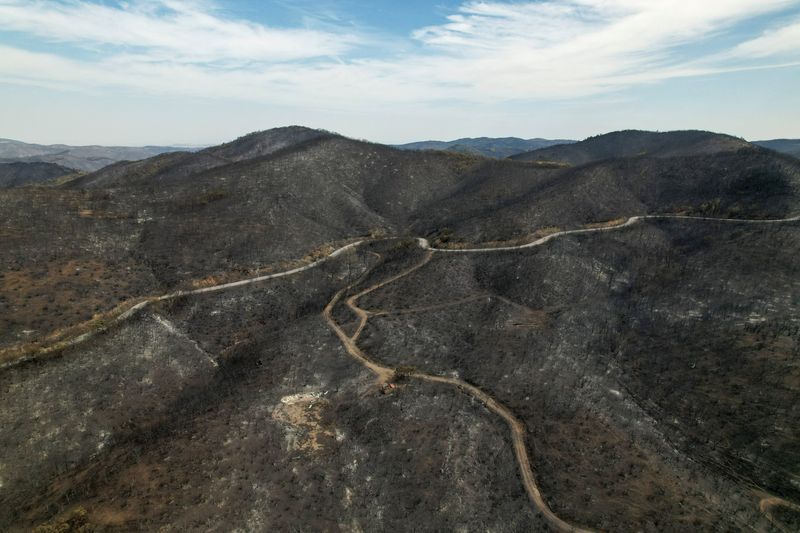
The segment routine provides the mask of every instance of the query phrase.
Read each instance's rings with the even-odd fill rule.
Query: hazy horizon
[[[199,149],[217,145],[232,141],[239,137],[260,131],[264,131],[268,129],[295,126],[305,126],[301,124],[278,124],[266,129],[243,132],[235,137],[220,139],[211,142],[198,144],[181,143],[181,142],[125,144],[116,144],[112,145],[96,142],[73,144],[59,141],[51,142],[40,142],[32,140],[13,138],[0,134],[0,143],[7,141],[15,141],[35,145],[57,145],[62,144],[70,146],[137,147],[145,147],[150,146],[195,149]],[[450,142],[462,139],[492,138],[517,138],[525,140],[543,139],[548,140],[582,141],[589,137],[612,133],[612,131],[605,131],[592,134],[586,137],[561,137],[523,136],[501,135],[490,137],[483,135],[471,137],[447,138],[426,138],[412,139],[395,143],[385,143],[361,137],[352,137],[360,140],[384,144],[400,146],[407,144],[429,142]],[[742,138],[750,142],[756,142],[778,140],[795,140],[795,137],[781,137],[747,138],[726,132],[714,132]],[[643,130],[639,128],[623,128],[615,131],[632,130],[665,132],[679,130]],[[337,135],[341,132],[331,131]],[[330,131],[328,128],[320,128]]]

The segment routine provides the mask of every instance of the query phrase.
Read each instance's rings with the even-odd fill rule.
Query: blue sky
[[[121,144],[208,144],[227,140],[247,132],[287,124],[304,124],[381,142],[476,136],[502,136],[578,138],[623,128],[659,130],[701,128],[753,138],[800,137],[800,0],[653,0],[421,1],[293,0],[0,0],[0,136],[38,142]]]

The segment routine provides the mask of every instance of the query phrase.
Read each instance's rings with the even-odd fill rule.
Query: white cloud
[[[182,0],[139,0],[117,7],[82,1],[57,2],[42,0],[0,0],[0,28],[34,35],[44,41],[66,43],[89,47],[106,46],[145,51],[148,58],[178,62],[213,62],[236,63],[285,61],[343,54],[359,41],[356,37],[345,32],[339,33],[317,31],[308,29],[278,29],[240,20],[229,20],[216,15],[210,5],[201,2]]]
[[[519,100],[575,98],[668,79],[768,66],[774,56],[783,64],[800,60],[799,24],[789,25],[733,47],[724,53],[698,55],[697,48],[729,30],[735,24],[798,4],[797,0],[706,0],[702,2],[675,2],[671,0],[551,0],[517,3],[468,1],[442,24],[419,29],[411,34],[424,50],[390,57],[355,59],[347,54],[356,48],[365,57],[366,39],[345,31],[271,28],[227,17],[206,2],[179,0],[139,0],[118,9],[93,2],[70,2],[0,0],[0,28],[24,32],[46,41],[65,42],[104,51],[100,60],[73,60],[57,53],[33,53],[8,46],[0,49],[0,80],[40,85],[85,88],[116,86],[139,92],[248,100],[303,106],[323,104],[345,110],[401,103],[460,101],[484,103]]]
[[[772,30],[767,31],[760,36],[754,39],[746,41],[736,46],[730,53],[731,57],[746,58],[761,58],[789,54],[797,56],[800,51],[800,21],[796,21],[791,24]]]
[[[445,24],[418,30],[414,36],[444,56],[430,59],[449,73],[448,62],[463,70],[458,80],[469,83],[482,96],[494,95],[499,98],[554,98],[578,96],[671,77],[712,72],[722,65],[698,64],[702,58],[687,58],[678,52],[680,46],[701,43],[734,23],[796,3],[785,0],[706,0],[702,2],[679,2],[659,0],[553,0],[527,3],[472,2],[465,5]]]

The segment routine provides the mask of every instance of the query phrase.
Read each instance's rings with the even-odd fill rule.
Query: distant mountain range
[[[76,170],[91,172],[98,170],[110,164],[124,160],[133,161],[144,159],[164,153],[186,150],[186,148],[157,146],[133,147],[99,146],[72,146],[60,144],[52,145],[44,145],[34,144],[8,139],[0,139],[0,161],[5,163],[14,162],[51,163]]]
[[[501,159],[510,158],[523,161],[558,161],[574,165],[615,157],[625,157],[644,155],[659,157],[672,155],[670,147],[675,143],[682,146],[690,142],[699,153],[705,153],[721,142],[728,147],[755,145],[800,158],[800,139],[782,139],[755,141],[750,144],[738,138],[706,132],[695,131],[659,133],[629,130],[589,138],[580,142],[566,139],[520,138],[515,137],[493,138],[487,137],[458,139],[450,141],[438,141],[434,140],[395,145],[398,149],[420,151],[433,150],[468,154]],[[142,147],[100,146],[41,145],[0,138],[0,186],[16,186],[47,181],[76,172],[93,172],[122,161],[139,161],[167,153],[197,151],[192,148],[172,146],[146,146]],[[22,163],[32,163],[29,168]]]
[[[754,141],[753,144],[791,155],[794,157],[800,158],[800,139],[777,139],[771,140]]]
[[[525,139],[515,137],[495,138],[486,137],[474,138],[464,138],[451,141],[438,141],[434,140],[408,143],[394,146],[404,150],[436,150],[470,154],[496,158],[511,158],[521,160],[548,160],[563,161],[573,164],[582,164],[590,161],[614,157],[642,155],[655,156],[670,156],[670,146],[674,143],[680,144],[693,143],[700,154],[711,148],[711,144],[722,142],[731,147],[736,145],[745,146],[747,141],[734,137],[701,131],[666,132],[666,134],[634,130],[627,130],[588,138],[580,142],[574,140],[533,138]],[[772,140],[755,141],[750,144],[767,148],[796,157],[800,158],[800,139],[776,139]],[[710,145],[703,147],[701,142],[705,139]],[[578,144],[572,148],[567,146]]]
[[[615,158],[640,156],[655,157],[689,156],[736,150],[752,146],[748,141],[731,136],[702,131],[677,131],[664,133],[632,130],[627,130],[590,137],[583,141],[574,144],[552,146],[514,155],[512,159],[520,161],[556,161],[576,165],[581,165],[596,161]]]
[[[515,137],[497,138],[479,137],[481,138],[464,138],[451,141],[426,141],[397,145],[395,147],[406,150],[435,150],[465,153],[497,158],[506,158],[521,153],[556,145],[573,143],[573,140],[558,139],[552,140],[539,138],[525,139]]]

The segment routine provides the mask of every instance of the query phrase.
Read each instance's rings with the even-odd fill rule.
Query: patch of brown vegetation
[[[537,230],[531,235],[534,239],[538,239],[557,233],[564,231],[563,229],[557,226],[549,226]]]
[[[373,239],[385,239],[389,237],[387,230],[383,228],[371,228],[368,233],[368,236]]]
[[[100,318],[113,311],[115,307],[127,303],[147,290],[150,277],[144,268],[131,263],[115,262],[104,262],[97,260],[74,260],[62,261],[54,260],[40,265],[10,269],[0,273],[0,305],[0,324],[0,329],[8,334],[22,330],[30,331],[28,343],[63,337],[63,331]],[[13,336],[0,337],[0,346],[14,342]]]
[[[108,527],[121,527],[136,518],[132,512],[118,509],[110,506],[99,506],[88,511],[90,522],[99,526]]]
[[[549,494],[555,513],[583,523],[599,524],[600,529],[607,529],[623,516],[630,529],[656,531],[668,526],[673,530],[712,530],[717,518],[708,509],[707,497],[697,485],[697,480],[680,477],[669,463],[656,452],[638,442],[622,428],[588,410],[579,409],[570,416],[560,420],[549,419],[528,425],[537,469],[544,494]],[[604,522],[604,515],[609,518],[614,517],[612,521]]]
[[[619,226],[625,223],[628,219],[625,217],[621,217],[610,220],[598,222],[587,223],[582,226],[587,229],[592,229],[609,228]]]
[[[117,213],[109,211],[103,211],[83,208],[78,210],[78,215],[82,218],[107,219],[124,219],[133,218],[133,215],[129,213]]]
[[[773,526],[782,532],[787,533],[797,530],[800,525],[800,505],[788,501],[778,497],[761,494],[763,497],[759,503],[759,509],[768,519]]]
[[[224,283],[219,276],[210,275],[200,280],[195,280],[191,282],[191,287],[196,289],[209,287],[218,285]]]
[[[78,507],[68,513],[55,521],[40,525],[34,529],[34,533],[87,533],[95,529],[89,524],[88,513],[84,508]]]
[[[145,298],[136,298],[121,303],[109,312],[95,314],[92,319],[72,326],[57,329],[44,336],[29,342],[19,343],[0,350],[0,364],[44,353],[55,353],[66,348],[71,340],[81,335],[102,330],[114,320],[137,304],[147,299]]]
[[[485,162],[485,158],[479,155],[475,155],[467,153],[451,152],[444,152],[449,160],[451,168],[457,173],[461,174],[473,170]]]
[[[528,309],[524,310],[518,310],[521,312],[510,318],[508,324],[512,327],[523,328],[544,329],[548,327],[552,324],[552,317],[543,309]]]
[[[519,163],[523,163],[529,166],[533,166],[538,168],[549,169],[557,169],[568,168],[572,166],[571,164],[563,161],[549,160],[539,160],[525,161],[523,160]]]
[[[562,228],[555,226],[549,226],[537,230],[532,233],[506,240],[485,241],[478,243],[470,243],[458,241],[443,240],[439,238],[434,239],[433,246],[439,248],[450,249],[485,248],[489,249],[519,246],[530,243],[547,236],[564,231]]]

